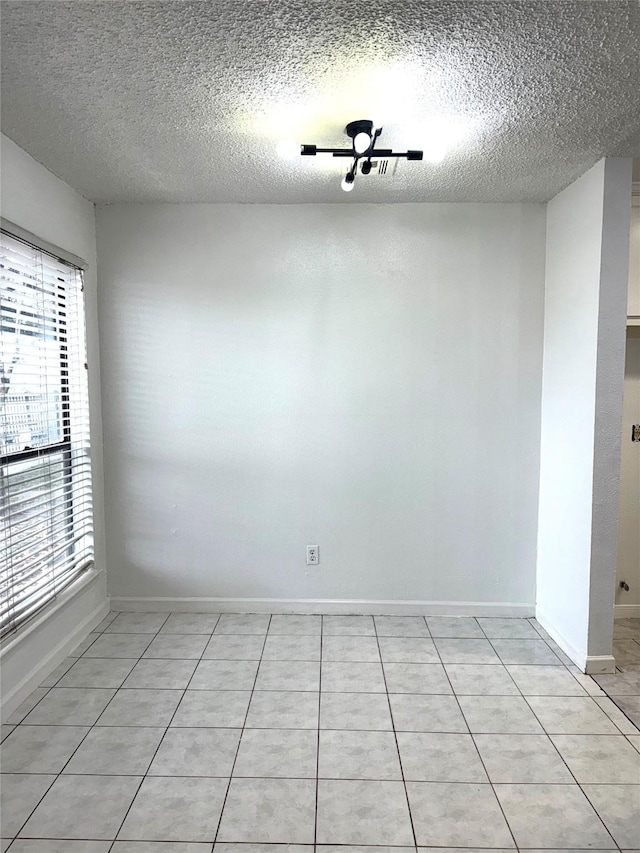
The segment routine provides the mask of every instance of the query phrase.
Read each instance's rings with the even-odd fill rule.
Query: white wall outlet
[[[306,550],[306,561],[307,565],[315,565],[319,563],[319,546],[315,545],[307,545]]]

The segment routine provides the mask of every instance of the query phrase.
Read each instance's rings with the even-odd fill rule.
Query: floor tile
[[[593,698],[585,697],[529,696],[528,703],[547,733],[552,734],[619,734],[618,730]]]
[[[9,740],[0,747],[0,766],[2,773],[43,773],[54,774],[60,772],[89,731],[89,727],[61,726],[20,726]]]
[[[312,730],[274,729],[244,729],[233,773],[234,777],[252,777],[315,778],[317,763],[317,732]]]
[[[115,634],[101,634],[86,650],[83,655],[84,658],[127,658],[132,659],[139,658],[147,648],[155,636],[148,634]]]
[[[471,617],[427,617],[426,622],[432,637],[443,638],[477,638],[484,639],[485,636],[476,619]]]
[[[616,660],[616,665],[623,666],[627,664],[640,664],[640,643],[633,639],[615,639],[613,642],[613,653]]]
[[[0,742],[4,742],[9,735],[13,731],[18,727],[13,724],[2,724],[0,727]]]
[[[355,731],[321,730],[319,742],[318,777],[326,779],[354,779],[401,780],[402,776],[394,732],[376,731]]]
[[[228,728],[172,728],[167,731],[148,771],[149,776],[185,776],[230,777],[240,738],[241,730]]]
[[[496,664],[500,661],[490,642],[485,639],[462,639],[436,638],[435,644],[443,664]]]
[[[579,784],[640,784],[640,756],[622,734],[617,735],[554,735],[550,737]]]
[[[108,853],[211,853],[212,846],[210,842],[161,842],[157,841],[153,842],[148,841],[144,842],[137,841],[116,841],[111,849]]]
[[[495,790],[518,847],[549,848],[590,848],[611,849],[611,839],[605,828],[578,785],[550,785],[527,784],[523,785],[496,785]]]
[[[215,628],[219,618],[219,614],[210,613],[172,613],[160,629],[160,633],[193,634],[211,634]]]
[[[399,693],[389,695],[395,729],[399,731],[458,733],[468,733],[468,729],[455,697],[448,695],[437,695],[403,694]]]
[[[322,661],[369,662],[380,662],[380,655],[377,637],[328,635],[323,637],[322,650]]]
[[[479,617],[478,622],[484,633],[490,639],[539,639],[540,636],[533,626],[525,619],[517,618]]]
[[[28,725],[93,725],[116,692],[115,689],[69,688],[54,687],[47,694],[31,712],[26,717],[23,724]]]
[[[520,695],[518,688],[503,665],[487,665],[479,666],[467,664],[446,664],[446,672],[455,693],[459,695]]]
[[[380,637],[379,642],[381,658],[383,662],[396,663],[441,663],[432,638]]]
[[[325,661],[322,664],[322,692],[329,692],[386,693],[384,674],[380,663],[333,662]]]
[[[388,693],[448,694],[452,694],[452,689],[442,664],[418,664],[396,663],[384,663],[384,671]]]
[[[189,634],[182,635],[172,633],[157,635],[144,653],[143,658],[173,659],[199,659],[202,655],[208,642],[208,636]]]
[[[46,688],[38,687],[10,714],[3,718],[2,721],[5,724],[18,724],[22,722],[33,708],[47,695],[50,689]]]
[[[305,691],[318,692],[320,684],[320,663],[311,661],[267,661],[263,660],[260,664],[255,685],[255,690],[298,691]]]
[[[69,670],[76,662],[77,658],[68,657],[46,677],[40,684],[41,687],[53,687]]]
[[[271,621],[269,628],[269,634],[286,635],[321,635],[322,617],[318,615],[273,615]]]
[[[99,632],[92,632],[85,637],[69,654],[69,657],[81,657],[101,635]],[[103,842],[95,842],[99,844]]]
[[[189,689],[224,690],[249,690],[253,689],[258,668],[258,661],[250,661],[203,660],[198,663],[189,685]]]
[[[415,853],[415,846],[403,846],[405,847],[393,846],[353,845],[346,846],[338,845],[317,845],[316,848],[317,853]]]
[[[594,697],[600,697],[606,695],[600,686],[594,681],[593,677],[582,672],[578,668],[575,664],[572,663],[566,666],[569,671],[573,676],[581,685],[590,696]]]
[[[469,734],[398,732],[397,737],[405,780],[439,782],[455,782],[462,783],[487,782],[487,777],[472,738]]]
[[[578,682],[567,670],[564,666],[508,665],[507,670],[525,696],[533,695],[562,696],[586,696],[586,692]]]
[[[488,733],[539,734],[543,733],[543,729],[526,701],[521,696],[477,696],[459,695],[458,700],[471,733]]]
[[[615,703],[636,727],[638,729],[640,729],[640,696],[614,696]]]
[[[112,611],[93,629],[95,633],[96,632],[103,632],[114,620],[120,613],[117,611]]]
[[[297,635],[268,635],[266,641],[262,657],[263,660],[297,661],[320,661],[321,639],[320,635],[315,636]]]
[[[31,839],[16,839],[11,848],[12,853],[108,853],[111,849],[111,841],[71,840],[67,839],[61,840]],[[0,850],[6,849],[0,846]]]
[[[328,635],[359,636],[375,636],[375,628],[372,616],[348,616],[331,615],[323,617],[323,634]]]
[[[249,728],[317,729],[318,723],[319,694],[315,692],[261,691],[255,691],[252,696],[245,725]]]
[[[285,779],[247,779],[235,778],[231,780],[217,838],[217,842],[246,842],[296,844],[312,844],[314,840],[314,824],[316,784],[315,780]]]
[[[146,776],[118,835],[118,839],[200,841],[212,842],[215,837],[228,783],[226,779],[213,778],[155,777]]]
[[[317,844],[391,845],[413,845],[413,836],[404,786],[402,782],[388,781],[374,781],[328,780],[320,779],[318,787]]]
[[[617,672],[614,674],[594,676],[594,679],[600,687],[604,689],[607,694],[611,696],[640,696],[640,671]]]
[[[355,693],[323,692],[321,697],[320,712],[320,728],[325,729],[385,731],[392,731],[392,724],[389,704],[386,694],[378,693]]]
[[[574,779],[549,738],[545,735],[499,734],[477,734],[474,738],[487,772],[492,783],[557,783],[572,784]]]
[[[63,688],[80,687],[87,688],[117,688],[121,686],[136,664],[136,660],[128,659],[114,659],[80,658],[74,664],[68,672],[60,680],[56,686]]]
[[[85,739],[64,770],[64,774],[127,775],[143,776],[147,771],[162,737],[163,730],[157,727],[94,727]]]
[[[561,663],[558,658],[547,644],[541,639],[493,639],[492,644],[503,664],[522,664],[553,665],[557,666]]]
[[[429,846],[514,848],[513,840],[492,789],[489,784],[466,784],[415,782],[407,782],[407,789],[418,845]]]
[[[608,696],[595,696],[594,699],[596,704],[607,716],[616,727],[621,731],[623,735],[638,734],[638,727],[634,725],[631,721],[620,709],[616,703],[624,697],[618,696],[610,700]]]
[[[250,635],[214,634],[209,641],[203,654],[203,659],[234,660],[260,660],[265,643],[265,635]]]
[[[141,659],[135,666],[123,684],[123,688],[154,689],[185,689],[188,685],[198,663],[194,660],[165,660]]]
[[[640,787],[628,785],[586,785],[582,789],[618,845],[623,849],[640,848]]]
[[[162,613],[124,612],[118,614],[116,618],[105,628],[105,633],[156,633],[162,627],[169,617],[169,613]]]
[[[424,617],[418,616],[397,617],[391,616],[375,616],[374,620],[376,632],[379,637],[429,637],[429,632]]]
[[[1,778],[0,795],[0,801],[2,816],[2,835],[8,837],[16,835],[47,790],[56,779],[55,775],[15,774],[3,774]]]
[[[97,726],[156,726],[165,727],[169,724],[184,691],[179,690],[127,689],[121,689],[115,695],[98,719]]]
[[[171,722],[171,727],[218,727],[229,728],[242,727],[244,722],[251,695],[251,691],[229,691],[187,690],[184,695]]]
[[[313,848],[311,845],[277,844],[240,844],[218,842],[215,847],[216,853],[313,853]],[[347,853],[347,851],[342,851],[342,853]],[[378,852],[383,853],[383,851]]]
[[[69,775],[58,777],[23,829],[22,836],[35,838],[91,838],[97,840],[114,838],[140,784],[140,778],[133,776],[77,776]]]
[[[264,614],[222,614],[214,630],[214,634],[266,634],[269,626],[271,616]]]

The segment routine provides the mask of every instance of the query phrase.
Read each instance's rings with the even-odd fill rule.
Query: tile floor
[[[360,853],[401,851],[508,850],[640,851],[640,732],[630,721],[640,700],[640,620],[627,620],[616,629],[622,672],[594,680],[581,674],[532,619],[245,615],[112,613],[4,724],[0,757],[3,806],[1,850],[22,853],[209,853],[276,853],[286,844],[292,853]]]

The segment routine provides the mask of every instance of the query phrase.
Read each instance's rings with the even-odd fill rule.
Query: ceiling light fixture
[[[314,156],[325,153],[330,154],[334,157],[348,157],[353,158],[353,163],[341,183],[342,189],[348,192],[354,188],[355,180],[359,164],[361,173],[367,176],[371,171],[371,158],[375,156],[387,158],[405,158],[409,160],[423,160],[423,150],[409,150],[405,152],[394,152],[390,149],[375,149],[375,144],[382,131],[382,127],[369,120],[364,119],[351,122],[345,127],[345,133],[352,139],[352,147],[344,149],[326,148],[320,148],[315,145],[307,144],[300,145],[300,153],[304,156]]]

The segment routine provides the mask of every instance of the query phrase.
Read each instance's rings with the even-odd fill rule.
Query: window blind
[[[4,636],[25,622],[93,563],[93,525],[83,286],[82,271],[3,231],[0,236],[0,634]]]

